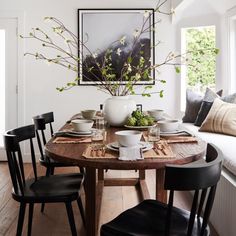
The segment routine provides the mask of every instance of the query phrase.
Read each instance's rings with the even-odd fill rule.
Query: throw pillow
[[[201,126],[203,122],[208,114],[212,106],[213,102],[211,102],[203,101],[199,110],[198,114],[194,123],[195,126]]]
[[[199,126],[201,126],[203,121],[204,121],[208,113],[209,112],[214,100],[214,96],[212,96],[212,93],[208,93],[211,95],[206,98],[204,97],[196,119],[194,123],[194,125]],[[236,93],[230,95],[222,97],[221,100],[225,102],[232,103],[236,103]],[[219,95],[218,97],[222,95],[222,91],[224,90],[221,90],[216,93]],[[211,101],[209,100],[213,98],[213,100]]]
[[[185,114],[182,120],[185,124],[187,122],[194,123],[196,119],[198,114],[201,107],[202,101],[205,100],[203,101],[213,102],[215,98],[222,95],[222,91],[224,90],[221,90],[216,93],[210,89],[208,88],[207,87],[204,97],[201,95],[188,89],[186,91],[186,105]]]
[[[203,131],[219,133],[228,134],[234,136],[236,136],[236,104],[227,103],[218,98],[217,97],[214,101],[212,106],[207,116],[199,130],[199,131]]]
[[[183,122],[189,122],[193,123],[194,122],[196,118],[202,102],[203,98],[201,95],[188,89],[186,91],[186,105],[185,114],[183,118],[182,117]]]

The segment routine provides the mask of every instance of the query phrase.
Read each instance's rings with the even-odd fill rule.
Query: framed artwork
[[[144,61],[144,65],[147,66],[154,65],[155,51],[154,52],[155,36],[153,30],[148,30],[138,37],[135,36],[135,32],[140,32],[142,26],[147,29],[152,29],[154,25],[154,9],[78,9],[78,17],[79,59],[79,66],[78,77],[80,78],[79,85],[95,85],[101,83],[102,73],[99,67],[104,61],[105,54],[109,51],[112,64],[112,68],[113,80],[118,81],[122,74],[122,69],[127,62],[127,58],[132,54],[132,62],[130,62],[131,67],[137,67],[141,56]],[[149,74],[148,78],[140,78],[137,85],[151,85],[155,84],[155,70],[151,70]],[[151,17],[145,18],[145,12],[149,12],[150,16]],[[122,83],[126,84],[126,81],[122,79]],[[125,38],[124,42],[120,41]],[[135,71],[130,74],[131,76]]]

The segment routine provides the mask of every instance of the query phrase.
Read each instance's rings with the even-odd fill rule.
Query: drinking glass
[[[103,129],[97,129],[93,131],[91,138],[92,143],[92,147],[103,147],[105,145],[106,139],[106,131]]]
[[[160,128],[157,126],[151,126],[153,127],[149,127],[148,130],[147,134],[148,136],[148,142],[154,143],[160,141]]]
[[[101,130],[105,130],[107,127],[107,122],[104,117],[100,117],[96,119],[96,129]]]

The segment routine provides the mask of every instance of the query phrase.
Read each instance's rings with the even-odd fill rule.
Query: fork
[[[156,144],[156,148],[161,151],[164,155],[168,155],[167,154],[165,150],[165,148],[163,144]]]

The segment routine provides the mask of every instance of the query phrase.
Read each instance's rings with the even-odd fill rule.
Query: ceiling
[[[225,1],[219,0],[172,0],[172,6],[175,8],[181,8],[181,10],[183,10],[188,7],[192,4],[196,3],[197,1],[197,4],[201,4],[202,3],[203,5],[208,3],[211,7],[212,8],[217,12],[221,14],[223,14],[228,10],[235,6],[236,6],[236,0],[223,0]]]

